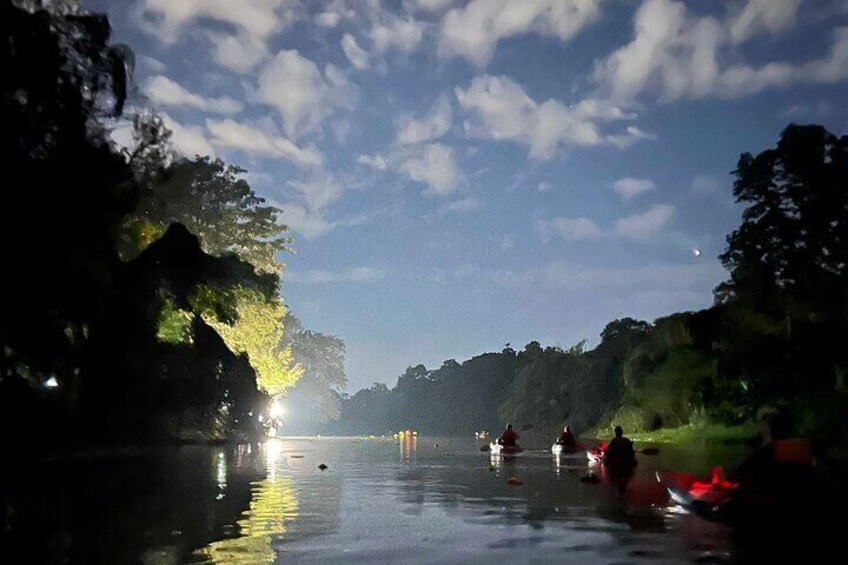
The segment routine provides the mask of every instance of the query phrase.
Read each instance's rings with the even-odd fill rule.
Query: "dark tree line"
[[[0,238],[4,241],[0,282],[0,430],[11,440],[48,442],[65,441],[144,441],[210,439],[256,436],[256,416],[269,399],[257,384],[257,359],[248,357],[249,347],[233,348],[212,325],[237,327],[243,296],[268,305],[267,312],[281,312],[275,254],[288,244],[274,209],[265,205],[239,176],[243,171],[206,158],[180,160],[171,155],[167,132],[153,114],[134,119],[135,148],[119,148],[110,137],[109,125],[121,120],[130,89],[132,54],[128,47],[110,44],[110,24],[104,15],[86,13],[73,2],[1,1],[0,8],[0,158],[4,167],[0,193]],[[163,340],[163,314],[172,314],[183,321],[179,339]]]

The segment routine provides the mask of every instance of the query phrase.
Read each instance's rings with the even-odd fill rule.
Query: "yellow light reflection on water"
[[[279,475],[277,468],[281,452],[279,441],[270,441],[264,446],[268,474],[266,479],[252,483],[251,500],[249,508],[237,522],[239,537],[217,541],[197,551],[197,555],[203,558],[207,563],[224,564],[269,564],[274,562],[276,554],[272,546],[272,539],[281,537],[286,531],[286,525],[298,516],[298,504],[291,477]]]

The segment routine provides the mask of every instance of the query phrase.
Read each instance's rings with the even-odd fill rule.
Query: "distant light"
[[[693,248],[692,251],[693,255],[696,257],[700,257],[702,253],[702,251],[701,250],[697,248]]]
[[[43,386],[46,388],[56,388],[60,385],[59,384],[55,377],[51,376],[48,380],[44,382]]]
[[[285,410],[283,406],[279,401],[275,400],[271,405],[270,414],[273,418],[279,418],[284,414]]]

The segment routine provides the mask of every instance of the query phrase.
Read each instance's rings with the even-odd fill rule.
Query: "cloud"
[[[461,107],[474,116],[463,123],[467,136],[493,140],[507,140],[527,145],[534,160],[544,160],[553,157],[560,146],[592,146],[607,143],[597,122],[631,119],[632,115],[624,112],[619,108],[597,99],[584,100],[575,105],[568,106],[551,98],[539,104],[527,95],[521,86],[506,76],[497,77],[484,75],[473,79],[467,89],[456,88],[455,93]]]
[[[450,102],[446,96],[440,96],[427,115],[420,120],[415,120],[411,114],[404,115],[400,118],[397,139],[397,143],[403,145],[415,144],[435,140],[446,134],[450,129],[452,117],[452,111]]]
[[[434,12],[439,11],[455,3],[458,0],[413,0],[414,8],[424,11]]]
[[[385,270],[366,266],[358,266],[345,271],[308,270],[302,273],[292,272],[287,272],[284,276],[284,280],[296,283],[321,284],[342,283],[346,282],[367,283],[375,282],[385,278]]]
[[[266,44],[272,35],[284,29],[297,19],[299,4],[298,0],[241,0],[237,2],[230,0],[140,0],[136,10],[136,20],[140,27],[166,44],[172,44],[187,36],[186,28],[194,23],[210,21],[217,25],[206,31],[211,43],[213,59],[225,68],[244,73],[255,67],[267,52]],[[220,24],[234,28],[234,33],[219,32]]]
[[[446,203],[439,207],[438,213],[441,215],[452,214],[459,214],[471,212],[478,209],[480,206],[480,202],[472,197],[467,197],[462,199],[447,203]]]
[[[155,16],[145,20],[163,41],[171,43],[179,39],[185,26],[199,20],[208,19],[229,24],[261,37],[266,37],[279,30],[293,20],[293,10],[297,3],[295,0],[242,0],[235,2],[228,0],[181,0],[177,2],[170,0],[141,0],[140,7],[142,15]]]
[[[505,252],[511,250],[515,245],[515,237],[511,234],[504,234],[501,238],[499,244],[500,249]]]
[[[353,126],[350,121],[346,119],[340,119],[331,123],[334,138],[337,144],[341,145],[345,144]]]
[[[771,33],[776,33],[790,27],[794,24],[797,11],[801,0],[750,0],[729,22],[730,37],[734,43],[740,43],[745,41],[761,31],[767,31]]]
[[[629,103],[646,92],[655,93],[661,102],[712,97],[731,99],[751,95],[770,88],[783,88],[795,83],[832,83],[848,79],[848,27],[835,30],[829,53],[821,58],[804,63],[773,61],[754,67],[740,60],[736,45],[765,32],[776,33],[790,28],[795,24],[798,0],[751,0],[741,9],[721,19],[711,16],[691,16],[684,3],[671,0],[645,0],[637,11],[634,21],[634,35],[632,41],[595,64],[594,79],[608,96],[621,103]]]
[[[213,49],[212,54],[214,62],[227,69],[238,73],[245,74],[253,70],[268,54],[267,46],[264,40],[259,37],[243,32],[235,34],[208,32],[207,34]]]
[[[630,268],[615,267],[607,268],[600,268],[563,262],[552,262],[540,267],[523,272],[507,271],[499,273],[496,278],[506,287],[539,290],[552,290],[562,292],[582,292],[603,295],[631,296],[658,293],[672,293],[691,292],[709,294],[714,287],[727,277],[727,273],[718,262],[707,262],[683,265],[656,264]]]
[[[144,86],[145,91],[154,103],[161,106],[176,107],[188,107],[211,113],[232,114],[240,112],[243,108],[242,103],[229,97],[213,98],[204,98],[187,90],[167,77],[160,75],[156,75],[147,80]]]
[[[660,232],[664,227],[673,214],[674,206],[664,204],[662,205],[655,205],[646,212],[620,219],[615,222],[615,230],[617,234],[625,238],[641,240],[650,238]]]
[[[425,191],[426,195],[444,196],[452,192],[462,179],[462,175],[456,162],[452,148],[443,144],[437,143],[414,147],[407,151],[399,152],[397,159],[396,169],[411,179],[426,184],[429,188]]]
[[[655,190],[656,186],[654,182],[648,179],[637,179],[628,177],[617,180],[614,184],[613,187],[616,193],[620,196],[622,200],[629,200],[642,193]]]
[[[394,149],[386,156],[378,153],[372,156],[362,154],[358,157],[357,162],[379,171],[393,170],[414,181],[420,182],[428,186],[424,193],[428,196],[444,196],[454,191],[462,180],[463,176],[456,161],[453,149],[446,145],[438,143],[407,146],[401,146]]]
[[[352,108],[351,99],[355,91],[345,77],[333,66],[328,64],[322,73],[315,63],[304,57],[296,50],[282,50],[262,70],[259,77],[259,100],[279,111],[287,137],[295,139],[301,135],[319,130],[323,121],[334,114],[337,109]]]
[[[546,192],[552,189],[553,188],[553,184],[547,181],[541,181],[536,189],[540,192]]]
[[[365,70],[369,68],[370,64],[370,59],[369,54],[358,45],[355,38],[349,33],[345,33],[342,38],[341,43],[344,54],[354,67],[358,70]]]
[[[426,23],[409,18],[400,18],[382,10],[382,20],[374,23],[369,33],[374,49],[379,54],[385,54],[389,49],[394,48],[404,52],[411,52],[421,43]]]
[[[310,240],[325,235],[337,225],[327,220],[325,216],[328,207],[339,200],[343,193],[343,188],[334,175],[322,170],[314,170],[308,179],[287,182],[293,193],[294,198],[284,203],[272,203],[284,211],[281,220],[295,232]]]
[[[185,126],[176,121],[165,113],[159,113],[163,120],[164,124],[172,133],[170,140],[175,151],[181,155],[190,158],[196,155],[207,155],[215,157],[216,153],[214,148],[206,136],[204,130],[201,126]]]
[[[633,125],[626,127],[624,133],[610,134],[606,136],[606,140],[620,149],[625,149],[642,140],[650,141],[658,139],[656,134],[645,132]]]
[[[600,0],[541,0],[517,2],[513,0],[473,0],[465,6],[453,9],[445,15],[439,28],[438,51],[442,57],[462,56],[481,68],[487,65],[493,57],[498,42],[503,39],[532,32],[566,42],[574,38],[583,28],[597,20],[600,14]]]
[[[363,154],[358,157],[357,160],[358,163],[368,166],[376,170],[380,171],[384,171],[388,169],[388,162],[382,155],[378,153],[378,154],[371,156]]]
[[[601,230],[591,219],[583,217],[575,218],[569,218],[559,217],[552,220],[538,220],[533,224],[543,243],[549,243],[554,237],[558,237],[566,242],[574,242],[597,239],[601,237]]]
[[[280,157],[287,159],[302,167],[320,167],[324,161],[320,152],[313,146],[306,148],[301,148],[286,138],[264,132],[251,125],[228,120],[219,121],[207,119],[206,124],[207,128],[213,137],[212,144],[216,146],[242,150],[248,153],[265,156]]]
[[[283,214],[280,219],[285,224],[293,231],[301,235],[308,240],[312,240],[328,233],[335,226],[324,219],[324,211],[312,211],[303,206],[295,204],[276,204],[274,205],[283,210]]]

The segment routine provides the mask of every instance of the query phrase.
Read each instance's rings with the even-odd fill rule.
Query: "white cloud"
[[[253,70],[268,54],[266,43],[262,38],[243,32],[232,34],[213,32],[208,32],[207,36],[211,42],[213,60],[221,66],[227,69],[238,73],[245,74]]]
[[[343,193],[343,188],[333,174],[320,170],[315,170],[308,179],[288,182],[288,186],[294,191],[294,198],[286,203],[273,203],[285,212],[281,220],[294,231],[309,240],[322,236],[332,230],[336,225],[325,218],[327,208],[341,198]]]
[[[293,21],[297,0],[240,0],[236,2],[229,0],[141,0],[138,6],[140,21],[145,29],[167,43],[174,43],[184,35],[184,28],[196,21],[206,19],[230,25],[250,35],[264,39],[283,28]]]
[[[453,9],[445,15],[441,23],[438,47],[439,54],[446,57],[455,56],[464,57],[478,66],[483,67],[493,58],[497,43],[502,39],[533,32],[566,42],[574,38],[583,28],[597,20],[600,14],[600,0],[542,0],[526,1],[504,0],[473,0],[465,6]]]
[[[356,16],[355,11],[348,7],[345,0],[332,0],[328,2],[326,1],[321,1],[322,11],[313,18],[314,23],[320,27],[329,28],[336,28],[344,20],[353,20]]]
[[[404,52],[411,52],[421,43],[426,23],[407,18],[396,17],[384,12],[383,20],[374,23],[369,33],[375,51],[380,54],[386,53],[389,49],[394,48]]]
[[[341,41],[341,46],[346,57],[357,70],[365,70],[369,68],[370,64],[370,59],[369,54],[358,45],[355,38],[349,33],[345,33]]]
[[[547,181],[541,181],[536,189],[540,192],[546,192],[552,189],[553,188],[553,184]]]
[[[583,217],[575,218],[569,218],[559,217],[552,220],[539,220],[534,223],[535,228],[544,244],[550,242],[554,237],[558,237],[566,242],[575,242],[587,240],[594,240],[601,237],[601,230],[591,219]]]
[[[160,74],[166,72],[167,66],[161,61],[150,56],[140,55],[136,55],[138,65],[148,73],[151,74]]]
[[[612,106],[595,99],[585,100],[575,105],[567,106],[553,98],[539,104],[528,96],[520,86],[509,78],[484,75],[473,79],[467,89],[456,88],[455,93],[461,107],[472,115],[474,119],[464,121],[464,128],[467,135],[492,140],[508,140],[529,146],[531,159],[543,160],[553,157],[561,145],[591,146],[607,143],[596,122],[620,119],[629,119],[629,115]]]
[[[654,190],[656,186],[654,182],[648,179],[638,179],[629,177],[616,180],[613,186],[616,193],[624,200],[629,200],[642,193]]]
[[[734,98],[751,95],[769,88],[782,88],[795,83],[831,83],[845,80],[848,76],[848,28],[836,28],[829,53],[818,59],[802,63],[772,61],[755,68],[741,60],[735,45],[765,32],[776,33],[794,26],[798,5],[797,0],[751,0],[742,8],[722,19],[710,16],[699,17],[690,15],[685,4],[671,0],[644,0],[634,19],[634,36],[632,41],[596,64],[593,78],[613,100],[628,103],[647,92],[656,93],[662,102],[709,97]]]
[[[329,232],[334,226],[325,219],[323,211],[312,211],[303,206],[295,204],[276,204],[274,205],[283,210],[281,221],[289,227],[292,231],[302,235],[305,239],[310,240],[317,238]]]
[[[167,77],[160,75],[156,75],[147,80],[144,87],[145,91],[154,103],[161,106],[176,107],[188,107],[212,113],[231,114],[240,112],[243,108],[242,103],[229,97],[213,98],[204,98],[187,90]]]
[[[440,143],[435,143],[414,147],[398,154],[396,168],[412,180],[424,183],[429,187],[424,193],[428,195],[443,196],[452,192],[462,179],[462,175],[456,162],[452,148]]]
[[[762,30],[775,33],[791,27],[794,23],[800,0],[750,0],[731,20],[729,24],[729,32],[734,43],[741,43]]]
[[[415,144],[438,139],[447,133],[450,129],[452,117],[452,111],[450,102],[446,96],[440,96],[427,115],[420,120],[416,120],[410,113],[400,117],[397,139],[397,143],[402,145]]]
[[[216,156],[215,149],[206,137],[203,127],[197,126],[185,126],[175,121],[167,113],[160,113],[165,126],[172,132],[171,143],[176,152],[186,157],[193,157],[196,155],[203,155]]]
[[[515,245],[515,237],[511,234],[504,234],[501,238],[499,244],[500,249],[505,252],[511,250]]]
[[[655,205],[646,212],[617,220],[615,224],[615,230],[618,235],[627,238],[640,240],[649,238],[660,232],[664,227],[673,214],[674,206],[664,204],[662,205]]]
[[[654,134],[645,132],[633,125],[627,127],[623,133],[613,134],[606,135],[606,140],[620,149],[625,149],[640,141],[644,140],[649,141],[656,140],[657,136]]]
[[[462,199],[447,203],[439,207],[439,213],[443,215],[446,214],[458,214],[470,212],[476,210],[480,207],[480,202],[473,198],[467,197]]]
[[[455,3],[458,0],[413,0],[412,3],[416,9],[424,11],[435,12],[443,9]]]
[[[364,266],[358,266],[345,271],[308,270],[302,273],[292,272],[288,272],[284,275],[284,279],[290,282],[316,284],[344,283],[345,282],[362,282],[366,283],[375,282],[381,280],[385,277],[385,270],[377,268]]]
[[[259,78],[259,90],[258,95],[261,101],[275,108],[281,115],[285,131],[290,138],[295,139],[301,135],[319,130],[323,121],[335,113],[336,109],[352,107],[353,88],[344,76],[332,65],[327,65],[322,73],[311,60],[304,57],[296,50],[284,50],[279,52],[271,62],[262,69]]]
[[[207,119],[206,124],[207,128],[213,137],[212,144],[217,146],[242,150],[248,153],[266,156],[281,157],[289,160],[302,167],[321,167],[323,160],[321,153],[313,146],[304,149],[299,147],[291,141],[282,137],[266,133],[251,125],[230,120],[219,121]]]
[[[384,171],[388,169],[388,162],[382,155],[378,153],[378,154],[371,156],[363,154],[358,157],[357,162],[364,165],[368,166],[376,170],[380,171]]]
[[[341,145],[346,143],[348,136],[351,132],[352,126],[351,121],[344,119],[333,121],[331,124],[333,131],[334,138],[337,144]]]

